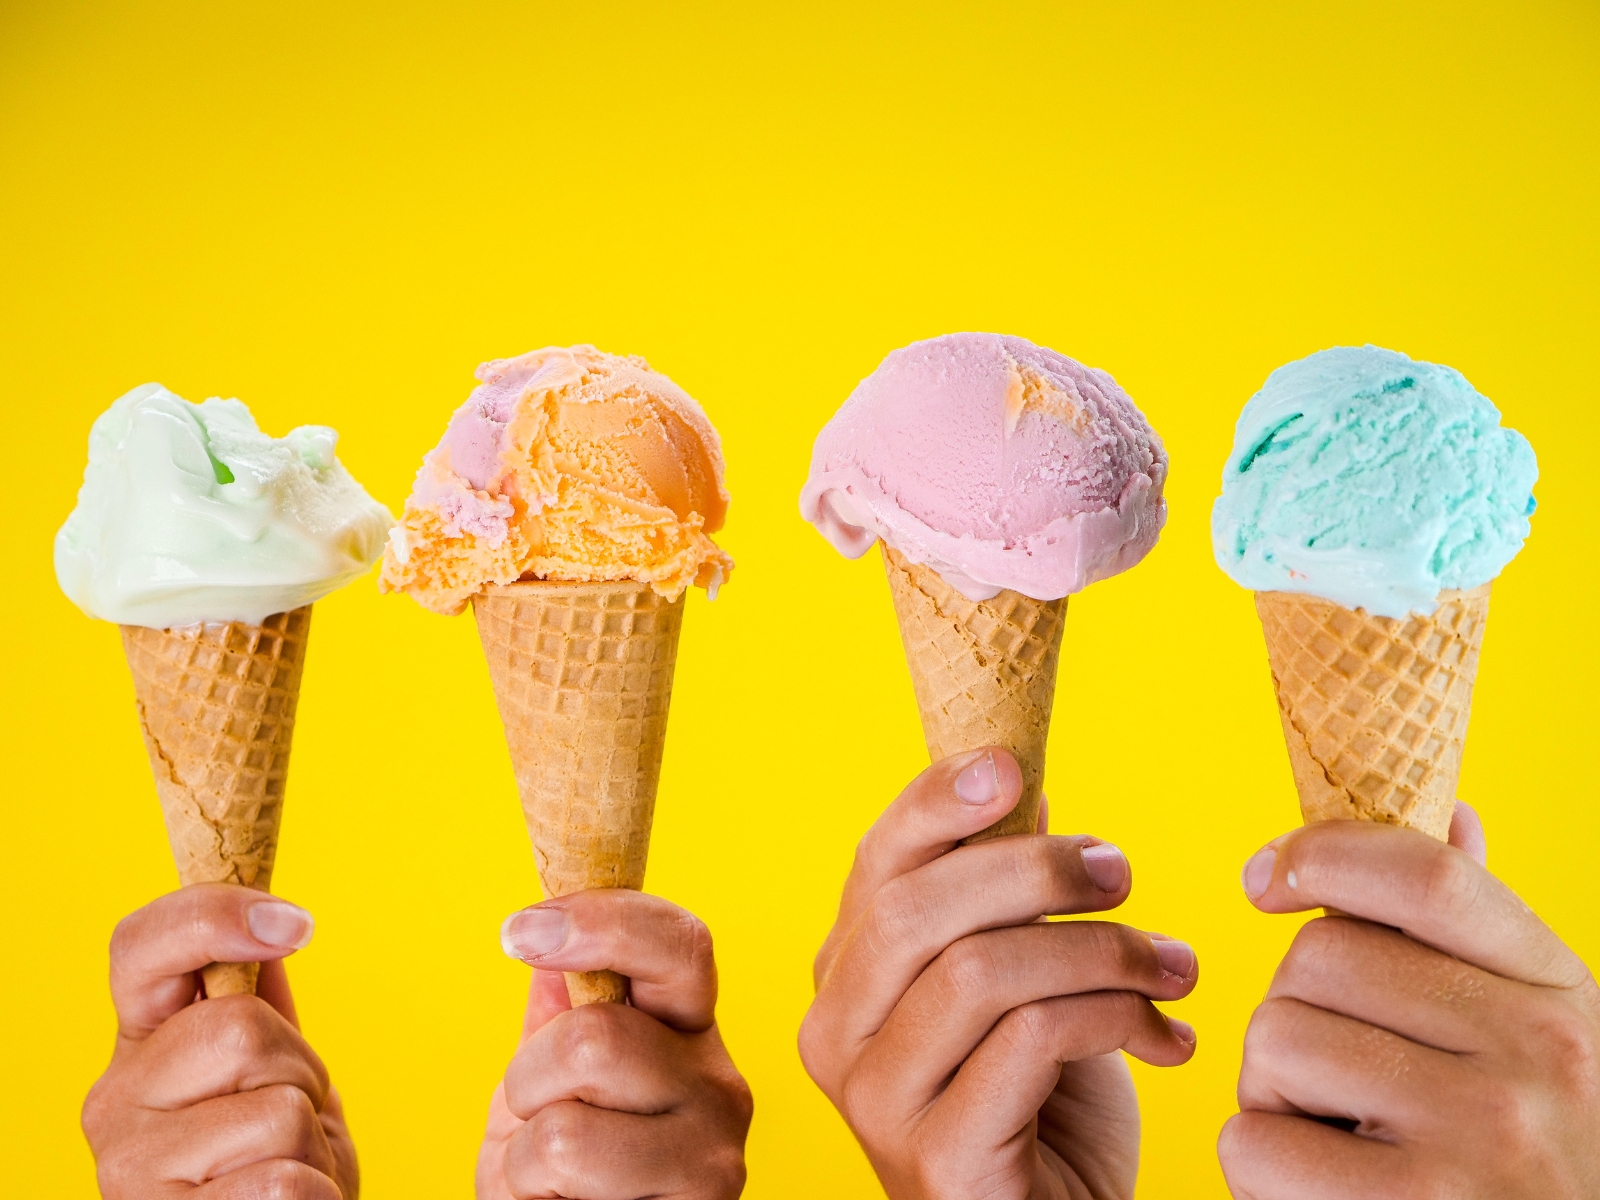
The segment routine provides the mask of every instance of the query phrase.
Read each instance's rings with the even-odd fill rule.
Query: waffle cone
[[[474,611],[508,745],[541,883],[549,898],[593,888],[642,889],[683,611],[682,599],[668,602],[643,583],[524,581],[488,589],[474,599]],[[568,995],[574,1005],[625,999],[627,981],[611,971],[566,973]]]
[[[1412,827],[1443,841],[1448,838],[1481,643],[1487,621],[1490,587],[1486,584],[1470,591],[1444,591],[1432,616],[1378,617],[1312,596],[1282,592],[1259,592],[1254,596],[1264,630],[1284,734],[1305,821],[1356,819]]]
[[[121,636],[134,684],[141,727],[181,884],[226,882],[268,891],[274,863],[311,610],[308,606],[267,617],[260,626],[237,622],[213,622],[166,630],[124,625]],[[202,969],[207,996],[254,993],[259,966],[254,963],[216,963]]]
[[[927,565],[913,563],[885,544],[883,556],[931,761],[988,745],[1001,745],[1015,756],[1022,773],[1022,795],[1016,807],[997,823],[965,840],[969,841],[1037,830],[1046,749],[1067,600],[1039,601],[1007,590],[986,601],[970,601]]]

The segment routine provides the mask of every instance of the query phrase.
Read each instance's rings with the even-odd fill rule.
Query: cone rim
[[[613,594],[654,590],[652,584],[636,580],[607,580],[585,581],[530,579],[520,579],[507,584],[486,584],[474,598],[488,598],[496,595],[538,593],[544,594],[559,593],[578,595],[589,593]]]
[[[1250,589],[1254,596],[1281,596],[1315,600],[1357,615],[1366,620],[1387,620],[1401,622],[1420,617],[1428,620],[1433,614],[1421,614],[1411,609],[1405,616],[1397,618],[1374,613],[1362,606],[1349,606],[1339,601],[1313,592],[1275,588],[1271,589]],[[1470,602],[1490,596],[1495,580],[1492,579],[1472,588],[1452,589],[1441,589],[1436,595],[1434,601],[1437,607],[1449,603]]]

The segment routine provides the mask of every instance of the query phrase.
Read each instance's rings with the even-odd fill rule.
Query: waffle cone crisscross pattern
[[[1393,619],[1346,608],[1317,597],[1285,592],[1255,593],[1295,781],[1305,820],[1359,819],[1416,828],[1443,841],[1448,837],[1481,644],[1487,620],[1490,588],[1487,584],[1469,591],[1445,591],[1433,615]]]
[[[311,612],[308,606],[267,617],[260,626],[239,622],[211,622],[170,630],[122,625],[123,643],[134,684],[143,735],[181,883],[228,882],[268,891],[275,858]],[[208,996],[254,991],[257,964],[211,964],[204,972]]]
[[[474,611],[504,728],[539,874],[548,897],[591,888],[642,888],[665,737],[684,602],[666,600],[645,585],[631,582],[580,583],[524,581],[487,589],[474,600]],[[623,999],[625,983],[610,971],[566,975],[573,1004]]]
[[[1006,589],[988,601],[970,601],[927,565],[912,563],[884,544],[883,555],[930,757],[933,761],[986,745],[1002,745],[1014,755],[1022,772],[1022,796],[1015,809],[1001,821],[966,840],[1033,832],[1037,827],[1047,740],[1068,600],[1038,601]]]

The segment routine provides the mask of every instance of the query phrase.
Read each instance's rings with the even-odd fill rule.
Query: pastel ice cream
[[[709,536],[721,529],[728,502],[719,437],[697,402],[639,357],[611,355],[585,345],[567,348],[551,347],[484,364],[475,372],[480,384],[455,413],[439,445],[425,456],[401,523],[391,531],[380,580],[383,590],[404,591],[430,610],[454,615],[487,586],[529,579],[556,581],[637,581],[673,599],[694,583],[714,593],[734,564]]]
[[[1165,521],[1166,454],[1156,433],[1111,376],[1018,337],[965,332],[922,341],[892,352],[854,391],[816,439],[809,478],[800,496],[801,511],[843,555],[859,558],[879,538],[914,564],[926,564],[970,600],[990,599],[1006,588],[1040,601],[1060,598],[1137,564],[1153,546]]]
[[[209,620],[252,623],[311,603],[364,573],[380,555],[392,517],[358,485],[335,457],[336,432],[324,426],[301,426],[279,440],[262,433],[246,406],[234,398],[189,403],[154,382],[128,391],[94,422],[89,439],[89,460],[76,506],[55,539],[55,568],[62,591],[90,616],[126,625],[166,629]]]
[[[1527,538],[1538,466],[1527,439],[1500,424],[1500,412],[1457,371],[1370,346],[1328,349],[1275,370],[1240,415],[1211,524],[1216,561],[1238,584],[1258,592],[1295,592],[1323,597],[1347,608],[1391,618],[1433,613],[1442,590],[1476,588],[1497,576]]]
[[[1068,595],[1137,564],[1153,546],[1165,521],[1166,454],[1155,432],[1110,375],[1020,338],[966,332],[943,336],[895,350],[855,390],[815,440],[810,475],[800,495],[801,512],[845,555],[856,558],[879,541],[930,760],[997,744],[1011,753],[1022,772],[1021,796],[1009,814],[969,840],[1037,832],[1048,738]]]

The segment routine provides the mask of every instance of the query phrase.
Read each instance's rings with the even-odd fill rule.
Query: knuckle
[[[110,1146],[94,1147],[97,1180],[101,1194],[108,1200],[114,1200],[141,1195],[148,1173],[146,1155],[134,1139],[121,1139]]]
[[[856,1071],[846,1078],[838,1090],[838,1105],[842,1113],[853,1128],[859,1125],[869,1125],[872,1114],[878,1111],[880,1098],[877,1081],[870,1072]]]
[[[911,877],[903,876],[887,883],[873,899],[871,906],[871,927],[885,945],[898,945],[915,942],[928,922],[929,915],[927,905],[914,885],[906,881]]]
[[[105,1134],[117,1125],[115,1104],[106,1077],[102,1076],[91,1087],[84,1101],[80,1114],[80,1124],[92,1148],[102,1140]]]
[[[1045,1002],[1032,1002],[1010,1010],[1001,1020],[1000,1028],[1009,1044],[1031,1056],[1046,1052],[1054,1041],[1056,1022],[1052,1009]]]
[[[621,1025],[620,1005],[590,1004],[569,1010],[557,1026],[560,1037],[556,1052],[581,1077],[593,1079],[616,1067],[626,1035]]]
[[[139,913],[134,913],[124,917],[118,921],[112,932],[109,945],[109,954],[112,970],[117,971],[139,940],[137,930]]]
[[[815,1003],[802,1020],[797,1039],[797,1049],[803,1066],[812,1080],[821,1086],[821,1075],[825,1073],[827,1059],[825,1038],[819,1029]]]
[[[285,1130],[307,1131],[317,1123],[317,1116],[309,1096],[299,1088],[291,1084],[276,1084],[255,1089],[252,1095],[263,1119],[274,1127]]]
[[[679,909],[676,918],[676,934],[682,958],[689,964],[695,975],[702,975],[714,969],[714,952],[713,939],[709,928],[703,920],[686,910]]]
[[[1345,956],[1357,924],[1351,921],[1318,917],[1301,926],[1273,977],[1275,985],[1293,988],[1300,982],[1322,976],[1332,969],[1336,969]]]
[[[328,1190],[317,1186],[318,1172],[296,1160],[275,1158],[252,1172],[250,1200],[321,1200],[329,1194]]]
[[[592,1140],[585,1136],[580,1106],[573,1102],[560,1102],[543,1108],[531,1118],[525,1127],[528,1148],[541,1166],[560,1181],[567,1181],[577,1177],[584,1167]]]
[[[754,1111],[754,1102],[753,1093],[747,1081],[735,1070],[731,1070],[729,1078],[723,1084],[723,1094],[736,1123],[741,1131],[747,1131],[753,1119]]]
[[[1537,1153],[1546,1140],[1546,1128],[1537,1104],[1522,1086],[1502,1078],[1492,1077],[1483,1081],[1477,1091],[1476,1105],[1479,1127],[1486,1131],[1498,1157],[1507,1163],[1523,1161]]]
[[[1592,1110],[1600,1105],[1600,1032],[1593,1017],[1573,1003],[1566,994],[1555,994],[1531,1014],[1523,1036],[1533,1043],[1531,1056],[1535,1059],[1540,1077],[1551,1080],[1561,1094],[1559,1102]]]
[[[1307,965],[1314,965],[1335,955],[1344,944],[1352,922],[1318,917],[1300,926],[1285,957],[1299,961]]]
[[[204,1032],[214,1039],[218,1047],[244,1060],[254,1060],[265,1056],[273,1050],[280,1039],[281,1018],[259,997],[239,995],[215,998],[190,1008],[198,1011],[197,1018]]]
[[[1236,1163],[1249,1152],[1249,1144],[1247,1124],[1243,1113],[1236,1113],[1227,1119],[1218,1135],[1217,1152],[1219,1162],[1225,1175],[1231,1176]]]
[[[1482,875],[1469,867],[1470,859],[1440,844],[1431,848],[1428,865],[1420,876],[1420,895],[1425,910],[1443,915],[1453,914],[1469,908],[1481,888]]]
[[[1294,1003],[1283,998],[1275,997],[1263,1001],[1252,1014],[1247,1026],[1244,1041],[1244,1054],[1246,1058],[1270,1056],[1285,1037]]]
[[[872,862],[876,856],[876,846],[880,837],[879,824],[874,824],[858,841],[855,848],[850,871],[846,879],[855,880],[868,871]]]
[[[728,1142],[719,1140],[706,1145],[701,1152],[698,1175],[705,1183],[705,1195],[712,1200],[732,1200],[742,1194],[747,1177],[747,1172],[742,1142]]]
[[[985,995],[991,987],[998,972],[998,965],[986,938],[978,934],[965,937],[951,944],[938,957],[939,976],[946,989],[957,996]]]

